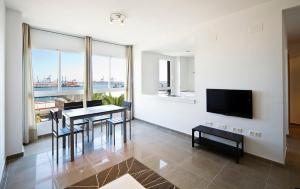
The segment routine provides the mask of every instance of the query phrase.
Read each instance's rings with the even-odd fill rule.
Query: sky
[[[59,55],[58,51],[52,50],[46,50],[32,49],[32,55],[33,77],[34,82],[43,81],[46,77],[51,76],[51,80],[53,81],[57,80],[58,76],[59,64]],[[84,53],[62,52],[61,55],[61,76],[68,81],[75,80],[78,82],[83,82],[84,76]],[[93,63],[92,67],[93,71],[93,81],[99,81],[103,78],[106,82],[109,77],[109,57],[99,56],[97,55],[93,57],[92,61]],[[111,78],[114,78],[115,81],[125,80],[126,66],[124,59],[116,58],[111,58]]]

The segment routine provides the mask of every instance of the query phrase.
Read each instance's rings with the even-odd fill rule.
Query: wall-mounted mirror
[[[195,73],[194,64],[194,57],[190,55],[188,56],[171,56],[159,53],[147,51],[142,52],[142,93],[145,94],[162,95],[166,96],[175,97],[189,95],[193,94],[195,90],[194,84],[195,86],[194,77]]]

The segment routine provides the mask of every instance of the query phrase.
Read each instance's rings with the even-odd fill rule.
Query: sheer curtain
[[[32,71],[31,50],[30,28],[31,27],[27,24],[23,23],[22,27],[23,31],[23,45],[22,54],[23,76],[23,95],[24,105],[23,109],[24,129],[23,141],[25,144],[35,140],[37,139],[37,127],[35,121],[34,103],[33,86]]]
[[[131,111],[131,119],[133,118],[134,112],[134,105],[133,84],[133,63],[132,50],[132,46],[130,45],[131,46],[126,46],[126,87],[125,96],[126,100],[132,102]]]
[[[86,105],[86,101],[91,100],[92,100],[93,91],[92,84],[93,84],[92,81],[93,77],[92,76],[92,38],[90,37],[86,37],[85,40],[86,53],[85,54],[85,68],[84,73],[85,71],[84,84],[84,101]]]

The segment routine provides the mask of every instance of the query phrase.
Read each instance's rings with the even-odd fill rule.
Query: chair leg
[[[115,125],[112,125],[113,129],[114,142],[114,147],[115,145]]]
[[[82,133],[82,154],[84,154],[84,130]]]
[[[70,136],[68,136],[68,149],[70,149]]]
[[[77,150],[77,132],[75,135],[75,141],[76,143],[75,144]]]
[[[113,127],[112,129],[112,123],[109,123],[109,134],[112,135],[113,130],[112,132]]]
[[[123,125],[121,125],[120,129],[121,127],[121,135],[123,135],[124,129]],[[127,124],[126,126],[125,124],[125,130],[126,128]]]
[[[108,135],[109,137],[108,133],[109,129],[108,128],[108,122],[106,120],[106,138],[108,141]]]
[[[100,122],[101,132],[102,134],[103,132],[103,122]]]
[[[130,141],[131,139],[131,134],[132,136],[131,131],[131,120],[129,121],[129,125],[130,129],[129,127],[130,131]]]
[[[52,157],[54,154],[54,137],[52,132]]]
[[[92,122],[92,141],[94,141],[94,124]]]
[[[89,141],[89,125],[88,123],[86,128],[88,129],[86,129],[87,133],[88,143]]]
[[[56,141],[56,152],[57,150],[56,155],[57,164],[58,164],[59,152],[59,143],[58,139],[59,139],[57,136]]]

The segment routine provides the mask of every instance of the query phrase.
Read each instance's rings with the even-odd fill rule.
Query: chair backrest
[[[124,101],[122,105],[122,107],[124,107],[129,111],[131,111],[131,107],[132,103],[128,101]]]
[[[102,100],[90,100],[92,101],[87,101],[87,107],[99,106],[103,105]]]
[[[56,132],[58,131],[59,121],[58,112],[59,114],[58,110],[52,109],[51,108],[50,112],[52,123],[52,132]]]
[[[83,108],[83,102],[81,101],[79,102],[74,102],[64,103],[64,110],[68,110],[73,109]]]
[[[129,115],[128,117],[131,119],[131,109],[132,103],[128,101],[124,101],[122,105],[122,107],[125,107],[127,111],[126,115],[130,114]]]

